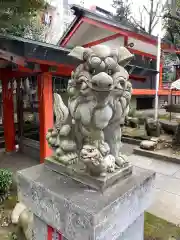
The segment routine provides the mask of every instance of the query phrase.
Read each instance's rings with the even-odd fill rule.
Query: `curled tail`
[[[60,95],[56,93],[54,93],[54,113],[56,118],[56,122],[55,124],[57,129],[60,129],[63,124],[67,121],[69,115],[69,111],[65,104],[64,103]]]

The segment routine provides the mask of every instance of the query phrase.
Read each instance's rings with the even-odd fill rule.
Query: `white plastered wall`
[[[117,48],[121,46],[124,46],[124,37],[118,37],[118,38],[111,40],[108,41],[100,44],[101,45],[106,45],[112,48]]]
[[[117,33],[113,32],[108,31],[110,30],[103,29],[93,25],[87,23],[83,23],[78,29],[77,32],[73,35],[68,43],[67,47],[78,46],[76,45],[81,45],[81,46],[94,41],[110,36]]]
[[[154,55],[156,56],[157,54],[157,46],[150,43],[144,42],[140,40],[134,39],[136,38],[129,37],[128,40],[128,44],[132,43],[135,45],[131,48],[142,52],[143,52]]]

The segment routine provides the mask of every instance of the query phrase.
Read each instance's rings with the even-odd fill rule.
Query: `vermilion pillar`
[[[13,94],[13,90],[8,82],[9,80],[7,75],[5,75],[1,74],[2,88],[2,93],[3,111],[3,122],[4,130],[5,146],[6,152],[13,152],[15,149],[15,132],[14,117],[14,113]]]
[[[53,127],[53,100],[52,81],[52,74],[50,73],[41,73],[38,77],[38,86],[39,106],[39,111],[40,131],[40,162],[43,163],[45,158],[50,156],[52,155],[52,151],[49,147],[46,138],[46,136],[48,129]]]

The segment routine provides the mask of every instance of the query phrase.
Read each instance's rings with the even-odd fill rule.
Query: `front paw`
[[[115,168],[113,167],[109,167],[107,170],[108,173],[112,173],[115,172]]]
[[[78,159],[78,155],[75,153],[69,153],[71,154],[67,154],[68,158],[68,163],[66,164],[71,165],[72,165],[76,163],[77,163]]]
[[[128,163],[128,161],[125,156],[118,156],[120,157],[116,158],[116,162],[117,166],[121,167]]]

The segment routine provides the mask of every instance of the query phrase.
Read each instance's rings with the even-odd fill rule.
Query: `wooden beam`
[[[83,47],[90,47],[103,43],[116,39],[119,37],[125,37],[118,33],[116,34],[114,34],[107,37],[105,37],[101,39],[96,40],[83,45]]]
[[[158,58],[154,55],[140,51],[129,47],[126,48],[133,54],[135,54],[147,57],[154,59]]]
[[[80,27],[82,25],[83,21],[81,18],[80,21],[76,23],[73,29],[71,30],[73,31],[69,31],[71,32],[64,38],[66,39],[63,39],[62,43],[60,45],[61,47],[65,47],[70,40],[74,34]]]
[[[0,58],[5,60],[19,65],[24,66],[26,65],[26,61],[25,58],[17,55],[8,51],[3,51],[5,50],[0,49]]]
[[[132,94],[135,95],[155,95],[155,89],[133,89]]]
[[[157,39],[156,39],[151,36],[144,34],[137,33],[132,31],[126,30],[119,27],[114,26],[110,24],[105,23],[95,20],[85,17],[84,16],[83,21],[92,25],[94,25],[100,28],[103,28],[115,33],[119,33],[124,36],[131,37],[142,41],[145,42],[155,45],[157,44]]]
[[[133,89],[132,94],[135,95],[155,95],[155,89]],[[159,89],[158,94],[158,95],[165,96],[169,95],[170,93],[170,89]],[[180,91],[173,91],[172,95],[175,96],[180,96]]]

